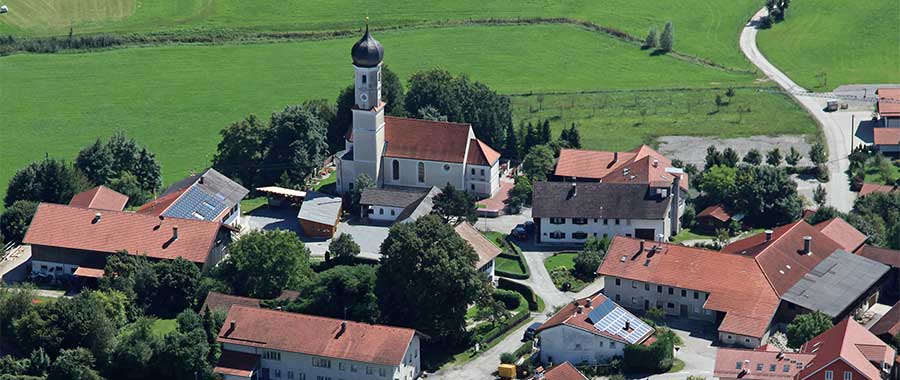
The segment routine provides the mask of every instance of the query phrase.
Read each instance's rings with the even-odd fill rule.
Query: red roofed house
[[[384,116],[385,104],[382,99],[381,72],[383,57],[383,47],[367,30],[364,36],[353,46],[351,54],[355,71],[355,103],[353,107],[353,126],[347,137],[346,149],[336,154],[337,178],[336,188],[341,194],[351,190],[359,175],[366,174],[375,181],[378,186],[397,186],[427,188],[434,186],[441,188],[448,184],[480,197],[490,197],[500,190],[499,153],[476,137],[470,124],[423,120]]]
[[[620,183],[639,183],[646,184],[656,187],[667,187],[672,185],[676,175],[680,178],[680,189],[687,191],[689,186],[687,174],[675,174],[666,169],[673,168],[672,161],[644,144],[632,150],[625,152],[614,152],[571,149],[565,149],[561,150],[554,174],[562,179],[589,182]]]
[[[95,209],[117,211],[122,211],[125,207],[128,201],[129,197],[106,187],[101,185],[74,195],[69,204],[71,206]]]
[[[900,88],[880,88],[875,91],[879,99],[877,105],[877,111],[882,122],[882,126],[886,128],[900,128]]]
[[[720,348],[717,353],[714,375],[723,380],[737,379],[751,380],[881,380],[890,378],[896,351],[849,317],[802,345],[797,353],[789,352],[781,352],[768,346],[755,350],[744,350]]]
[[[869,183],[863,183],[858,193],[858,196],[861,197],[874,193],[878,192],[883,193],[888,193],[900,191],[900,189],[896,186],[875,184]]]
[[[541,362],[548,365],[564,362],[585,363],[593,365],[606,363],[614,357],[624,356],[624,348],[630,344],[642,344],[653,335],[654,329],[602,294],[598,293],[569,303],[552,316],[536,330],[540,340],[540,354]]]
[[[476,264],[476,269],[485,274],[492,283],[496,282],[495,269],[495,259],[502,253],[502,249],[498,247],[479,232],[470,223],[464,222],[458,225],[454,228],[457,234],[467,242],[473,249],[479,258]]]
[[[32,271],[67,275],[88,269],[102,270],[105,266],[107,256],[123,250],[135,255],[145,255],[152,260],[174,259],[180,257],[202,266],[213,265],[221,259],[231,238],[231,231],[219,223],[195,220],[161,217],[121,211],[102,210],[47,203],[40,203],[23,242],[32,246]]]
[[[873,145],[881,152],[885,154],[895,154],[900,153],[900,127],[893,127],[889,128],[873,128]]]
[[[222,355],[214,371],[226,380],[274,379],[389,379],[410,380],[417,379],[421,373],[420,356],[420,334],[411,329],[346,321],[308,315],[234,305],[230,309],[225,323],[218,334],[218,342],[222,344]]]
[[[722,204],[715,204],[704,209],[699,213],[695,217],[697,227],[705,231],[714,232],[718,229],[728,229],[732,220],[743,220],[743,215],[741,214],[733,215],[726,210]]]
[[[840,245],[843,250],[850,252],[856,252],[865,243],[868,238],[866,235],[856,229],[842,218],[834,218],[816,224],[814,227]]]
[[[569,362],[565,362],[555,366],[545,371],[540,367],[535,370],[535,375],[529,380],[587,380],[589,379]]]

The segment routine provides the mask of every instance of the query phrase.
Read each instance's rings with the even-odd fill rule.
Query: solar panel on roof
[[[214,220],[221,212],[225,210],[226,205],[215,197],[197,187],[192,187],[181,196],[163,215],[170,217],[189,219],[210,220]]]
[[[615,309],[617,306],[612,300],[608,299],[598,305],[594,306],[593,310],[589,313],[588,317],[593,323],[597,323],[611,311]]]
[[[640,339],[648,334],[652,329],[651,327],[610,300],[606,300],[588,314],[591,322],[596,321],[593,326],[598,330],[622,337],[627,343],[632,344],[637,343]],[[626,330],[626,323],[629,328]]]

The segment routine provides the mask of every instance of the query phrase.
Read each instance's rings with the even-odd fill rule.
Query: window
[[[287,371],[287,378],[290,379],[294,379],[294,375],[293,371]]]
[[[645,291],[650,291],[650,287],[649,283],[645,283],[644,285]]]
[[[699,293],[696,291],[694,291],[693,294],[693,298],[695,299],[699,299]]]
[[[485,175],[485,171],[484,169],[480,169],[480,175],[483,176]]]
[[[681,292],[681,297],[686,297],[687,295],[687,293],[685,289],[682,289]]]
[[[784,365],[783,366],[783,372],[785,372],[785,373],[790,371],[790,365],[788,364]],[[845,380],[848,380],[850,379],[846,379],[846,377],[845,376]]]
[[[384,377],[386,376],[386,369],[384,368],[379,368],[379,376]]]
[[[615,219],[615,225],[620,225],[620,219]]]
[[[338,362],[338,369],[342,371],[344,371],[346,370],[344,362]]]
[[[844,371],[843,375],[843,379],[846,380],[852,380],[852,372],[850,371]]]
[[[476,185],[472,184],[470,185],[470,189],[474,191],[475,190],[475,186]]]
[[[452,167],[448,164],[444,164],[443,166],[443,170],[446,172],[449,172],[451,168]]]
[[[672,309],[674,309],[674,303],[669,302],[668,304],[667,302],[667,308]]]
[[[630,233],[626,233],[625,236],[630,238],[631,236],[632,238],[632,234]]]
[[[771,372],[775,372],[777,367],[777,365],[775,364],[771,364],[769,368],[770,373]]]
[[[566,234],[563,232],[558,231],[550,233],[550,238],[553,239],[565,239]]]
[[[756,367],[756,371],[762,371],[764,366],[762,363],[758,363]]]
[[[473,177],[476,173],[476,172],[475,168],[471,168],[471,174]]]
[[[390,212],[391,216],[394,216],[395,214],[395,210],[392,209]]]
[[[630,219],[626,219],[626,225],[630,225],[629,226],[632,224]]]
[[[742,369],[742,363],[741,361],[737,361],[736,364],[735,369]]]
[[[352,191],[353,189],[353,183],[351,182],[349,183],[348,184],[348,189]]]
[[[366,374],[368,375],[372,375],[374,372],[372,368],[368,366],[366,368]]]
[[[550,218],[550,223],[553,224],[564,224],[565,222],[565,218]]]
[[[657,291],[658,293],[662,293],[662,286],[660,285],[657,286]]]
[[[281,378],[281,370],[276,368],[276,369],[273,370],[273,374],[275,378]]]
[[[580,343],[576,343],[574,349],[577,350],[582,350],[582,345]]]
[[[826,370],[825,373],[825,379],[828,380],[833,380],[833,371],[829,370]]]
[[[418,172],[418,182],[423,183],[425,182],[425,166],[423,162],[418,162],[417,166]]]
[[[668,293],[669,295],[673,295],[674,293],[674,289],[671,287],[668,288]]]
[[[573,224],[580,225],[584,225],[588,223],[587,218],[573,218],[572,221]]]
[[[327,368],[331,368],[331,363],[330,359],[317,358],[313,358],[313,360],[312,364],[314,367]]]
[[[379,215],[383,215],[384,214],[384,210],[383,208],[379,208]]]
[[[350,366],[350,372],[354,373],[358,372],[358,367],[354,364],[351,363]]]
[[[264,359],[271,360],[280,361],[280,352],[274,351],[264,351],[263,356]]]
[[[615,279],[615,284],[618,286],[622,285],[621,284],[621,280],[618,278]]]
[[[331,380],[331,377],[327,376],[316,376],[316,379],[319,380]]]
[[[616,346],[616,342],[612,341],[610,343],[610,348],[615,348]]]
[[[583,232],[576,232],[572,234],[572,238],[575,239],[585,239],[588,237],[587,233]]]
[[[632,280],[631,283],[631,287],[633,288],[637,288],[637,282],[634,280]]]
[[[620,302],[620,295],[616,294],[615,296],[615,300],[616,302]]]
[[[748,338],[744,338],[744,342],[749,344],[750,343],[750,339]]]
[[[608,225],[609,220],[607,219],[603,219],[603,223],[604,225]]]
[[[393,160],[392,163],[392,177],[394,181],[396,181],[400,179],[400,174],[399,161],[397,160]]]
[[[632,304],[637,304],[638,302],[636,297],[633,297],[631,298]]]

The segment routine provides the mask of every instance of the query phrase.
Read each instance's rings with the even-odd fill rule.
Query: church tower
[[[355,75],[354,84],[355,103],[353,109],[353,146],[356,175],[367,174],[380,186],[383,182],[381,167],[385,144],[384,131],[384,104],[382,100],[381,89],[382,84],[381,71],[383,59],[383,49],[381,44],[371,36],[367,23],[365,32],[361,39],[353,45],[351,52]]]

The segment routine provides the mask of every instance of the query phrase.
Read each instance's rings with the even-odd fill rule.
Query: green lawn
[[[502,233],[494,231],[481,231],[482,235],[484,236],[496,246],[503,248],[503,244],[501,244],[501,240],[505,239],[506,235]]]
[[[244,216],[259,208],[267,205],[267,199],[264,195],[259,197],[251,198],[247,198],[241,201],[241,212]]]
[[[495,270],[509,273],[525,275],[525,273],[517,260],[510,259],[505,257],[497,257],[495,260]]]
[[[792,2],[785,21],[759,34],[758,43],[761,50],[771,62],[799,84],[813,91],[828,91],[842,84],[877,83],[900,83],[900,69],[898,49],[900,45],[900,2],[893,0],[870,0],[863,2],[848,0],[805,0]],[[826,73],[826,78],[816,77],[820,73]]]
[[[469,20],[565,17],[590,21],[644,38],[650,25],[662,29],[664,22],[671,20],[675,24],[676,49],[729,66],[744,69],[750,68],[738,49],[737,38],[740,29],[746,20],[760,5],[757,0],[734,0],[712,4],[702,0],[683,0],[675,2],[665,2],[650,0],[608,0],[601,2],[589,0],[462,0],[450,2],[438,0],[393,0],[374,3],[360,0],[160,0],[152,1],[130,0],[6,0],[11,12],[0,17],[0,34],[33,35],[66,35],[72,27],[75,33],[117,32],[121,33],[161,31],[183,33],[193,33],[204,30],[273,31],[319,31],[359,29],[368,15],[374,27],[414,26],[429,23]]]
[[[336,171],[332,171],[327,177],[321,180],[318,184],[314,186],[314,190],[316,191],[320,191],[324,188],[336,184]]]
[[[544,261],[544,265],[548,272],[555,268],[559,267],[563,267],[569,269],[574,269],[574,259],[579,253],[561,253],[550,257]]]
[[[574,270],[575,265],[574,260],[578,253],[574,252],[568,253],[558,253],[544,260],[544,265],[558,289],[574,292],[578,292],[591,283],[591,279],[582,278],[582,276],[576,276]],[[568,284],[569,288],[567,289],[565,284]]]
[[[171,319],[156,319],[153,323],[152,330],[154,334],[161,337],[177,329],[177,320],[173,318]]]
[[[715,239],[716,235],[708,235],[704,232],[698,230],[688,229],[683,229],[673,238],[673,243],[680,243],[684,241],[690,240],[694,240]]]
[[[884,159],[888,162],[889,172],[889,178],[884,178],[881,173],[879,167],[874,164],[874,159],[869,159],[866,164],[866,171],[865,182],[879,184],[894,184],[897,179],[900,178],[900,167],[890,162],[889,157]]]

